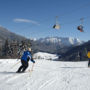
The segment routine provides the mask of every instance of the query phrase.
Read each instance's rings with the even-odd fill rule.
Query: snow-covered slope
[[[33,56],[33,58],[38,59],[42,59],[49,60],[53,60],[58,59],[58,56],[56,54],[52,54],[43,52],[38,52],[39,53],[35,53]]]
[[[45,37],[47,38],[43,38],[39,39],[40,42],[49,43],[56,43],[67,46],[70,45],[79,45],[83,43],[83,41],[82,41],[77,38],[65,37],[67,38],[61,37]]]
[[[87,67],[87,62],[64,62],[56,61],[40,60],[36,60],[36,63],[34,67],[33,72],[29,72],[20,74],[16,74],[15,72],[21,64],[20,63],[15,66],[12,66],[18,62],[17,60],[0,60],[0,90],[90,90],[90,68]],[[26,70],[28,71],[29,68],[30,69],[31,69],[32,64],[30,61],[30,67]]]

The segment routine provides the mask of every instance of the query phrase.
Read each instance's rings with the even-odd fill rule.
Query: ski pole
[[[34,65],[33,63],[31,70],[32,71],[33,71]]]
[[[34,65],[33,63],[31,70],[28,71],[30,72],[29,77],[30,77],[34,67]]]

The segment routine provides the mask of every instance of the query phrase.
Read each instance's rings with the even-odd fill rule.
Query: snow
[[[4,60],[4,59],[2,60],[1,58],[0,63],[0,90],[90,90],[90,68],[86,67],[88,66],[88,62],[87,61],[79,62],[67,62],[55,61],[45,60],[41,60],[35,59],[36,63],[32,72],[28,72],[20,74],[15,73],[15,72],[19,67],[21,65],[20,63],[16,64],[18,62],[20,61],[18,61],[13,59],[9,60],[8,59]],[[31,69],[32,64],[33,63],[29,62],[29,66],[27,70],[27,72],[30,68]],[[16,66],[13,65],[17,64],[16,65]]]
[[[50,60],[54,60],[58,59],[58,56],[56,54],[52,54],[44,52],[38,52],[34,54],[33,57],[33,58],[38,59]]]

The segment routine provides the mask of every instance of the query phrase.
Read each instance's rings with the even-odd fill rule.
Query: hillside
[[[30,46],[30,40],[24,37],[11,32],[7,29],[2,27],[0,27],[0,58],[17,58],[18,57],[18,53],[17,53],[21,46],[23,47],[27,46],[26,47]]]
[[[0,40],[3,44],[7,38],[9,41],[15,40],[20,41],[21,41],[26,38],[24,37],[11,32],[7,29],[3,27],[0,26]]]
[[[68,51],[62,54],[62,59],[59,60],[62,60],[69,61],[67,60],[72,61],[76,61],[80,60],[80,56],[81,56],[81,60],[83,61],[84,60],[88,60],[87,55],[88,50],[90,50],[90,41],[87,42],[81,45],[70,48]],[[81,55],[79,55],[79,54],[80,54]]]

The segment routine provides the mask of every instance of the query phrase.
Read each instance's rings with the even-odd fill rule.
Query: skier
[[[88,63],[88,67],[90,67],[90,49],[87,54],[89,60]]]
[[[27,51],[26,49],[21,57],[21,64],[22,64],[19,68],[17,72],[18,73],[20,73],[25,72],[25,71],[28,67],[28,61],[31,60],[29,61],[33,62],[33,67],[35,62],[32,58],[31,51],[31,47],[30,49],[29,47]]]

